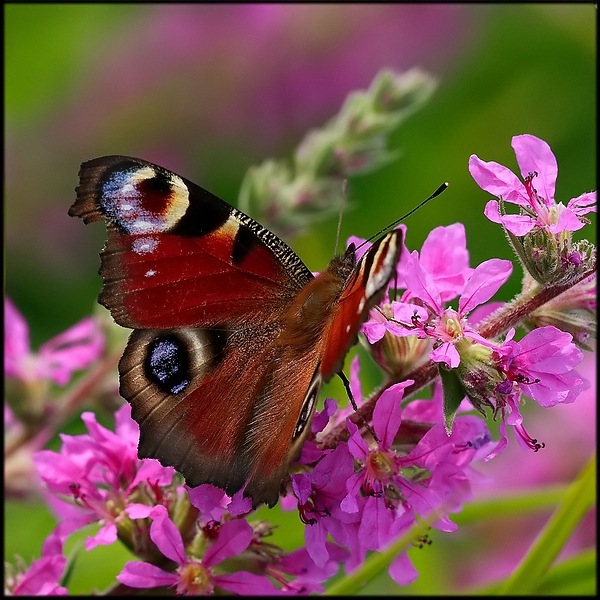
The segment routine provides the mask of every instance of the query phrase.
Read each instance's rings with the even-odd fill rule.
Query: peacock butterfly
[[[105,219],[108,239],[101,253],[100,273],[104,283],[99,299],[119,325],[133,329],[119,364],[120,394],[132,405],[132,416],[140,425],[139,457],[154,457],[180,471],[190,486],[211,482],[231,495],[242,488],[255,506],[263,501],[272,507],[278,500],[281,484],[307,435],[320,386],[342,370],[343,361],[370,309],[382,298],[401,254],[402,230],[386,232],[358,262],[353,244],[341,255],[333,258],[327,268],[315,277],[290,247],[268,229],[203,188],[155,164],[132,157],[106,156],[82,163],[76,200],[68,212],[86,223]]]

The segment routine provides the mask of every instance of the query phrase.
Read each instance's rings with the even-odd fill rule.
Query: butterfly
[[[122,156],[106,156],[82,163],[75,201],[68,213],[87,222],[105,220],[108,239],[100,255],[103,286],[98,299],[111,313],[116,323],[132,330],[119,365],[120,393],[132,406],[132,416],[140,426],[139,458],[157,458],[163,465],[175,467],[192,487],[209,482],[232,495],[241,489],[254,503],[273,506],[279,498],[281,487],[310,430],[310,424],[321,385],[342,371],[344,360],[370,310],[381,300],[398,264],[403,243],[401,229],[386,232],[358,261],[352,243],[343,255],[334,257],[325,270],[314,276],[296,253],[274,233],[205,189],[164,168],[140,159]]]

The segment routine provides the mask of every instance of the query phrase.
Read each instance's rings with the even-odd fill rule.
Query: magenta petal
[[[469,160],[469,172],[478,185],[487,192],[496,197],[519,205],[528,206],[529,203],[523,183],[519,179],[511,170],[493,161],[487,162],[481,160],[476,155],[472,155]]]
[[[252,527],[245,521],[241,519],[236,519],[226,522],[221,526],[217,540],[207,549],[203,561],[206,566],[210,566],[217,564],[230,557],[235,556],[246,550],[252,539]]]
[[[507,215],[500,215],[498,201],[492,200],[485,205],[484,214],[490,221],[501,224],[514,235],[518,236],[522,236],[529,232],[536,224],[536,220],[526,215],[511,214]]]
[[[446,364],[451,368],[456,368],[460,363],[460,356],[454,345],[448,342],[443,342],[438,348],[431,351],[430,355],[430,359],[435,362],[442,362]]]
[[[185,563],[186,559],[186,553],[181,534],[173,521],[169,518],[167,510],[163,505],[156,505],[152,511],[152,515],[153,521],[150,528],[150,537],[164,556],[181,565]]]
[[[550,147],[546,142],[535,136],[528,134],[512,137],[512,145],[524,180],[531,173],[536,173],[539,175],[533,179],[533,185],[539,195],[545,199],[547,205],[553,203],[555,195],[555,188],[558,170],[556,159]]]
[[[316,523],[307,525],[304,534],[306,550],[317,566],[321,567],[325,565],[329,558],[329,554],[326,545],[327,532],[321,519],[318,519]]]
[[[360,460],[365,459],[369,452],[369,448],[368,444],[361,434],[357,425],[348,418],[346,420],[346,426],[349,432],[350,436],[347,443],[348,449],[353,457]]]
[[[411,296],[419,298],[429,305],[438,314],[442,311],[440,293],[432,278],[423,268],[420,264],[419,255],[417,251],[413,251],[407,258],[405,274],[405,281]]]
[[[104,337],[94,321],[90,318],[86,318],[64,332],[42,345],[39,350],[40,366],[44,371],[45,375],[51,378],[59,385],[65,385],[69,380],[73,372],[86,367],[99,358],[104,346]]]
[[[363,396],[360,375],[360,364],[359,357],[358,355],[353,358],[351,363],[350,372],[350,387],[353,397],[359,406],[362,401]],[[330,412],[330,416],[332,416],[334,412]]]
[[[177,583],[178,579],[177,574],[169,573],[152,564],[138,561],[131,561],[126,563],[123,569],[116,577],[119,582],[125,585],[136,588],[147,588],[171,586]]]
[[[267,577],[243,571],[239,571],[231,574],[220,575],[214,578],[215,585],[222,588],[243,596],[248,595],[275,595],[283,593],[274,586]]]
[[[140,519],[149,517],[154,507],[144,504],[140,503],[132,503],[125,507],[124,512],[132,519]]]
[[[430,232],[422,246],[420,254],[420,263],[426,271],[433,275],[439,286],[439,280],[462,273],[469,268],[469,255],[466,245],[466,237],[464,225],[460,222],[451,225],[437,227]]]
[[[358,497],[364,478],[363,473],[359,472],[351,476],[347,482],[346,486],[347,494],[340,504],[340,507],[343,512],[350,513],[357,513],[359,509],[356,498]]]
[[[386,507],[384,499],[371,496],[367,498],[363,512],[363,516],[359,528],[359,536],[361,545],[364,549],[375,550],[380,550],[385,544],[389,537],[390,528],[393,522],[393,512]]]
[[[384,337],[386,331],[386,327],[384,323],[369,320],[362,325],[361,331],[366,337],[370,344],[373,344],[378,341]]]
[[[397,584],[402,586],[407,585],[414,581],[417,577],[418,573],[405,552],[393,559],[388,571],[390,576]]]
[[[475,270],[467,282],[459,300],[459,314],[466,315],[479,305],[489,300],[507,280],[512,272],[512,265],[511,261],[499,259],[491,259],[480,264]]]
[[[580,216],[589,212],[596,212],[596,199],[597,193],[595,191],[591,192],[585,193],[569,201],[566,207]]]
[[[380,439],[382,448],[386,449],[390,448],[392,444],[400,426],[402,413],[401,404],[404,389],[415,382],[412,380],[406,380],[401,383],[398,383],[391,386],[382,393],[375,406],[373,413],[373,424],[375,432]]]
[[[65,557],[61,555],[43,556],[34,561],[24,573],[20,575],[11,595],[18,596],[22,596],[29,595],[33,596],[46,595],[67,595],[67,589],[58,585],[62,577],[67,562]]]
[[[499,202],[496,200],[491,200],[486,203],[484,210],[484,215],[491,221],[495,223],[502,224],[502,216],[499,210]]]
[[[306,504],[308,501],[312,493],[312,487],[310,475],[307,473],[300,473],[291,475],[292,489],[294,494],[298,500],[299,504]]]
[[[550,232],[554,234],[560,233],[564,231],[576,231],[583,228],[585,224],[573,211],[568,208],[563,208],[563,209],[556,224],[551,224],[549,227]],[[563,205],[559,205],[561,209]]]
[[[109,545],[114,543],[117,539],[117,527],[113,522],[109,522],[102,526],[96,534],[97,535],[86,537],[85,546],[86,551],[90,551],[99,545]]]
[[[96,516],[92,514],[84,514],[65,521],[61,521],[50,535],[45,539],[42,549],[42,554],[46,556],[58,554],[62,553],[65,540],[73,532],[97,520]]]
[[[534,330],[529,333],[518,342],[518,350],[514,360],[516,365],[525,370],[533,369],[552,373],[562,373],[572,370],[583,358],[583,353],[571,343],[572,339],[571,335],[552,326],[545,326]]]
[[[143,459],[140,466],[128,488],[129,493],[139,484],[149,482],[154,485],[167,486],[172,483],[175,471],[172,467],[163,467],[157,459]]]
[[[233,495],[230,502],[227,507],[230,514],[236,516],[241,516],[246,514],[252,511],[252,500],[249,496],[244,496],[245,486]]]
[[[201,517],[206,520],[213,519],[220,522],[228,502],[228,497],[223,490],[211,484],[202,484],[193,488],[187,488],[190,501],[193,506],[200,510]]]

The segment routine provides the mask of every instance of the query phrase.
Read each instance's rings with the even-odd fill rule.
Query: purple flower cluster
[[[452,531],[457,528],[445,515],[470,497],[469,475],[470,463],[487,455],[494,447],[484,422],[469,416],[459,417],[451,437],[446,434],[442,422],[432,422],[432,405],[436,403],[441,417],[441,397],[431,401],[412,404],[406,409],[410,421],[428,422],[428,432],[406,452],[398,449],[410,446],[399,431],[406,412],[401,407],[404,391],[413,381],[409,380],[388,387],[379,398],[373,414],[373,429],[378,440],[363,437],[357,426],[346,418],[349,439],[333,448],[316,453],[312,442],[307,443],[299,462],[313,464],[314,468],[292,476],[292,488],[301,520],[306,524],[305,533],[306,550],[317,566],[331,559],[331,546],[327,541],[329,536],[349,553],[344,560],[347,571],[351,571],[363,563],[368,551],[382,550],[393,540],[414,525],[418,517],[443,509],[443,515],[432,526],[443,531]],[[418,575],[404,552],[392,562],[389,573],[398,584],[407,584]],[[316,416],[312,429],[318,438],[326,417],[328,422],[335,415],[333,403],[327,403],[324,411]],[[353,381],[353,388],[357,389],[360,383]],[[358,371],[353,368],[353,378]]]
[[[512,426],[521,445],[535,451],[544,447],[525,430],[520,407],[525,396],[545,408],[573,402],[589,383],[575,370],[584,356],[576,344],[592,329],[589,315],[595,305],[595,279],[585,271],[596,251],[588,246],[576,261],[570,232],[581,228],[595,201],[595,192],[582,195],[564,206],[553,201],[557,164],[546,143],[533,136],[518,136],[512,139],[525,183],[503,166],[471,157],[470,172],[482,188],[500,198],[487,203],[486,215],[508,231],[526,272],[521,296],[507,304],[491,300],[512,274],[512,262],[493,258],[471,268],[464,226],[458,223],[432,230],[420,251],[404,249],[389,293],[362,328],[375,359],[390,376],[384,387],[369,398],[362,397],[358,358],[351,363],[350,386],[360,411],[371,405],[371,426],[365,429],[350,408],[340,408],[330,398],[312,420],[311,433],[289,479],[281,507],[296,512],[304,527],[304,546],[288,554],[268,540],[272,526],[253,517],[251,501],[241,491],[232,498],[211,484],[189,489],[177,473],[154,460],[137,458],[139,431],[126,404],[115,413],[115,432],[100,425],[91,411],[81,415],[87,434],[61,436],[60,451],[40,450],[33,460],[60,522],[43,545],[42,557],[5,581],[11,594],[64,594],[65,538],[92,522],[101,527],[85,541],[85,549],[122,542],[137,558],[125,564],[117,578],[122,586],[173,591],[186,595],[225,593],[263,595],[279,593],[304,594],[323,591],[323,584],[343,567],[347,573],[361,567],[369,553],[383,550],[425,517],[437,531],[452,532],[457,526],[448,517],[472,497],[471,485],[478,477],[474,464],[492,459],[508,445],[507,428]],[[6,306],[5,375],[25,381],[45,379],[64,385],[74,370],[82,368],[98,357],[103,341],[87,320],[42,347],[37,356],[30,353],[25,322],[8,300]],[[553,303],[551,316],[542,306],[532,307],[530,329],[519,336],[515,328],[525,320],[506,321],[506,315],[517,310],[536,293],[571,280],[555,277],[543,252],[543,244],[559,244],[561,256],[567,256],[573,285]],[[417,575],[405,550],[390,563],[389,574],[399,585],[409,584]],[[449,390],[438,379],[416,381],[426,366],[453,378],[462,394],[457,406],[450,407]],[[492,440],[483,416],[500,418],[500,441]],[[415,389],[428,383],[432,386],[431,399],[413,398]],[[505,215],[504,202],[514,202],[522,209],[519,215]],[[578,309],[584,310],[576,320],[571,314]]]

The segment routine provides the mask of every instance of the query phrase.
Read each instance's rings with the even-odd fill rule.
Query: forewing
[[[149,162],[123,156],[109,156],[92,160],[82,164],[76,200],[68,213],[87,222],[103,219],[107,222],[108,241],[101,255],[101,274],[105,283],[98,300],[110,310],[116,322],[130,328],[160,329],[186,326],[209,327],[226,322],[241,326],[276,318],[279,313],[312,277],[310,271],[293,251],[279,238],[246,215],[190,181]]]

